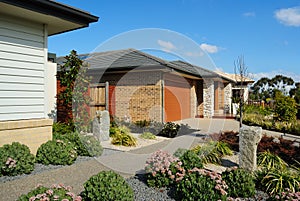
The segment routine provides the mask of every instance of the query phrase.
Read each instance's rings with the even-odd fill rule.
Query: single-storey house
[[[48,62],[48,36],[54,35],[89,26],[89,24],[98,20],[98,17],[92,15],[84,11],[53,1],[44,0],[34,1],[12,0],[1,0],[0,3],[0,65],[0,146],[11,143],[15,141],[28,145],[34,154],[38,147],[43,143],[52,138],[52,119],[48,119],[48,115],[54,107],[56,91],[56,64],[52,62]]]
[[[231,113],[232,93],[232,87],[237,81],[212,71],[183,61],[167,61],[147,53],[134,49],[119,50],[78,55],[89,64],[87,74],[92,77],[92,84],[103,83],[108,83],[109,89],[107,90],[108,96],[108,107],[110,114],[122,119],[128,119],[133,122],[141,120],[152,120],[160,122],[176,121],[184,119],[198,117],[211,118],[218,114],[224,114]],[[64,59],[58,57],[58,63],[63,63]]]

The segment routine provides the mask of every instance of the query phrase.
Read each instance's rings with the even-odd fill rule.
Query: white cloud
[[[168,41],[159,40],[157,41],[159,45],[160,47],[161,45],[161,47],[164,51],[169,52],[173,50],[176,50],[177,49],[175,45],[172,43]]]
[[[185,55],[189,57],[200,57],[204,55],[204,53],[202,52],[186,52]]]
[[[243,13],[243,16],[248,17],[255,17],[256,15],[256,13],[254,12],[247,12]]]
[[[250,77],[256,81],[263,77],[266,77],[271,79],[272,78],[276,76],[277,75],[282,75],[287,77],[291,77],[295,82],[300,82],[300,74],[297,74],[293,72],[289,72],[281,70],[279,70],[277,71],[265,72],[250,74]]]
[[[275,18],[281,23],[287,26],[296,26],[296,27],[300,26],[300,7],[294,7],[290,8],[282,9],[275,11]]]
[[[210,45],[205,43],[202,43],[200,46],[201,49],[209,53],[217,53],[220,49],[220,48],[214,45]]]

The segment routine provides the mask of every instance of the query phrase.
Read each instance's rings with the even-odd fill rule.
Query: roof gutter
[[[92,15],[87,12],[68,6],[64,4],[49,0],[25,0],[27,1],[21,0],[0,0],[0,2],[1,2],[19,7],[36,12],[57,17],[72,22],[80,24],[84,27],[88,26],[90,24],[88,23],[97,22],[99,18],[96,16]]]

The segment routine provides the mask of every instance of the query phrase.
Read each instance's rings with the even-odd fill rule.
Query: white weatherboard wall
[[[11,18],[7,16],[1,16],[0,23],[0,121],[39,118],[46,118],[45,97],[45,91],[46,87],[45,76],[45,72],[47,56],[47,35],[46,26],[42,24],[36,24],[19,19]]]

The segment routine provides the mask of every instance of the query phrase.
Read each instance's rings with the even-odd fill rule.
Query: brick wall
[[[106,74],[101,78],[101,82],[108,81],[110,85],[115,85],[114,95],[115,99],[115,116],[122,119],[129,118],[133,122],[140,120],[148,120],[161,121],[162,115],[162,111],[161,107],[162,103],[161,97],[162,93],[161,86],[161,72],[138,72],[134,70],[127,73],[119,74]]]

